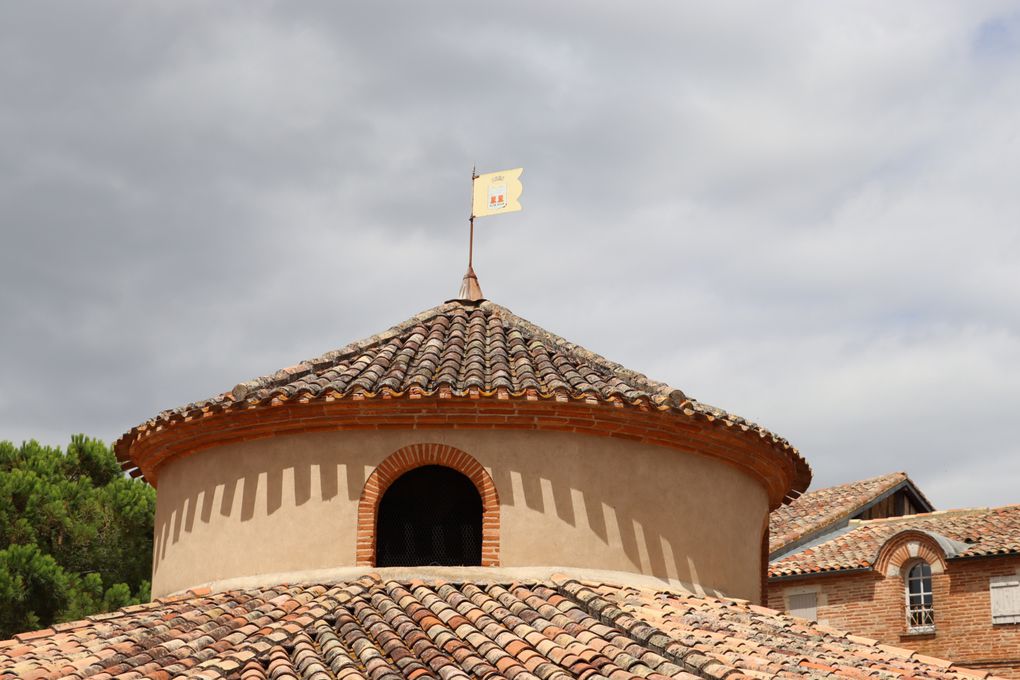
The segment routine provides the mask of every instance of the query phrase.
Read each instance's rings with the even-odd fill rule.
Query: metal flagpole
[[[470,227],[469,236],[469,271],[473,270],[473,230],[475,217],[473,213],[474,203],[474,182],[477,178],[476,170],[476,166],[473,166],[472,171],[471,194],[471,206],[469,222]]]
[[[469,255],[468,268],[463,278],[461,287],[457,299],[461,301],[479,302],[483,300],[483,295],[475,274],[473,270],[473,256],[474,212],[474,183],[478,176],[476,172],[476,167],[472,167],[472,194],[471,198],[472,202],[469,223]]]

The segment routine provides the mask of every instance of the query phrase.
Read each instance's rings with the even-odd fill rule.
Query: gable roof
[[[907,489],[924,510],[934,510],[933,506],[904,472],[894,472],[888,474],[808,492],[789,504],[778,508],[770,513],[769,524],[769,552],[772,557],[827,533],[838,526],[843,525],[854,516],[900,489]]]
[[[113,447],[125,467],[132,467],[130,448],[141,436],[208,413],[258,408],[289,400],[388,399],[405,397],[440,396],[516,399],[561,399],[641,408],[723,423],[774,444],[786,454],[795,471],[794,494],[805,489],[810,480],[810,467],[790,442],[754,423],[686,396],[683,392],[631,370],[545,330],[491,302],[452,301],[420,313],[382,333],[265,376],[238,384],[232,390],[179,408],[166,410],[122,436]]]
[[[363,680],[466,680],[470,677],[541,680],[665,680],[737,680],[777,676],[872,675],[878,678],[908,677],[951,680],[988,676],[986,672],[960,669],[949,662],[855,636],[743,602],[696,596],[685,592],[580,581],[563,576],[541,581],[489,582],[391,581],[368,575],[356,581],[210,593],[206,591],[161,600],[19,636],[0,645],[0,678],[111,677],[290,678]]]
[[[982,508],[942,511],[901,517],[870,520],[852,520],[847,527],[822,537],[808,547],[773,561],[769,568],[770,578],[872,568],[884,543],[900,532],[911,530],[921,531],[967,545],[963,549],[947,557],[954,559],[1003,555],[1020,555],[1020,504],[995,508]]]

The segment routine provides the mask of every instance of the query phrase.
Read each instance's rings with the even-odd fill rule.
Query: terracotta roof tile
[[[875,477],[807,492],[791,503],[778,508],[770,514],[769,529],[770,533],[769,548],[771,554],[806,537],[823,531],[827,528],[849,519],[870,503],[901,484],[911,484],[911,490],[930,506],[924,509],[932,509],[930,505],[904,472],[895,472]]]
[[[942,680],[962,680],[969,675],[945,661],[889,648],[747,603],[696,596],[686,593],[585,582],[564,578],[538,582],[494,583],[395,582],[366,577],[354,583],[247,590],[163,600],[109,618],[27,638],[22,646],[0,645],[0,677],[163,677],[344,680],[460,680],[503,677],[509,680],[700,679],[709,680],[812,676],[820,672],[856,677],[890,678],[904,676]],[[281,604],[293,605],[302,623],[288,622]]]
[[[114,446],[122,460],[127,460],[126,451],[141,434],[213,410],[251,408],[276,402],[306,399],[365,399],[423,395],[540,399],[569,399],[633,405],[726,422],[777,444],[788,451],[803,480],[810,479],[810,467],[788,441],[745,419],[688,397],[681,391],[637,373],[539,327],[489,301],[473,304],[450,302],[428,310],[384,332],[270,374],[238,384],[231,391],[175,409],[166,410],[122,436]]]
[[[776,560],[770,564],[770,576],[777,577],[873,567],[883,543],[902,531],[917,530],[938,535],[969,546],[952,557],[957,558],[1020,554],[1020,505],[1000,507],[942,511],[901,517],[871,520],[853,520],[846,530],[834,532],[832,537]]]

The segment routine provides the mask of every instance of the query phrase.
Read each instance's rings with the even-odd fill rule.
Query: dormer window
[[[905,588],[906,594],[907,631],[914,634],[935,633],[935,624],[933,602],[932,575],[931,567],[927,562],[920,560],[913,563],[907,572]]]

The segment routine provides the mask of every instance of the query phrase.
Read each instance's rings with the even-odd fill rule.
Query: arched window
[[[393,482],[381,498],[378,509],[376,532],[376,566],[481,566],[483,502],[473,482],[458,471],[439,465],[427,465],[409,470]]]
[[[907,612],[907,625],[910,632],[918,633],[933,632],[935,627],[933,603],[932,576],[931,566],[926,562],[920,560],[913,563],[908,570],[905,584]]]

